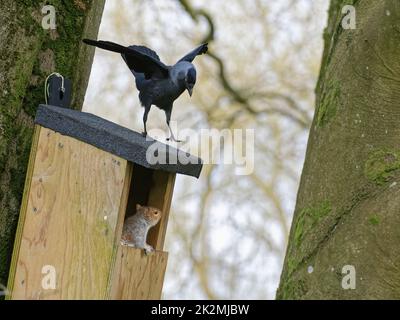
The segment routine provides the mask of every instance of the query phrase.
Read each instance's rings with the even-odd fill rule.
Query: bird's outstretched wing
[[[208,43],[207,43],[200,45],[200,46],[193,50],[178,61],[179,62],[183,61],[192,62],[197,55],[200,55],[206,53],[208,49]]]
[[[161,62],[157,54],[152,50],[143,46],[133,46],[127,47],[108,41],[99,41],[87,39],[83,39],[83,42],[89,45],[96,46],[96,47],[110,51],[116,52],[121,54],[130,69],[136,72],[144,74],[146,79],[155,78],[167,78],[169,73],[168,67]]]

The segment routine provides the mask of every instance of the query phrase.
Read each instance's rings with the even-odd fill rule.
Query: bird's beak
[[[187,88],[187,90],[191,98],[193,92],[193,88]]]

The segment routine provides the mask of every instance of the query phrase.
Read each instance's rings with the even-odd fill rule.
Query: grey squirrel
[[[146,254],[154,253],[154,248],[146,242],[148,232],[150,228],[154,226],[160,221],[162,213],[159,209],[151,207],[146,206],[142,206],[138,204],[136,206],[136,213],[125,220],[122,233],[121,244],[142,249],[144,249]]]

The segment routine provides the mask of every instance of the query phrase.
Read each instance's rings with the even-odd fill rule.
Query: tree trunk
[[[44,81],[49,74],[56,71],[73,81],[73,89],[72,105],[76,108],[81,108],[86,90],[93,58],[94,51],[81,43],[82,37],[97,37],[105,0],[52,0],[48,1],[22,0],[1,0],[0,5],[0,162],[0,284],[6,285],[7,281],[9,266],[23,189],[33,130],[33,121],[38,103],[44,103]],[[40,11],[45,4],[55,5],[56,13],[56,30],[43,30],[42,25],[42,18],[47,16]]]
[[[320,77],[316,90],[317,106],[310,134],[284,266],[276,299],[400,299],[400,293],[400,77],[400,2],[396,0],[332,0],[330,9],[328,26],[325,32],[325,47]],[[357,29],[347,31],[341,27],[342,7],[350,2],[356,7]]]

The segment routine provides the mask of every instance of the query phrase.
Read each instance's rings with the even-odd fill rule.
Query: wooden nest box
[[[146,139],[140,134],[88,113],[41,104],[37,110],[35,130],[10,272],[8,288],[10,292],[9,299],[160,299],[167,262],[167,254],[163,250],[176,173],[198,177],[202,167],[201,160],[185,153],[186,159],[190,158],[189,164],[175,163],[160,164],[147,161],[146,152],[150,146],[157,144],[157,150],[180,153],[181,151],[152,140]],[[146,255],[143,250],[120,245],[120,241],[124,219],[135,213],[136,204],[146,205],[158,208],[163,212],[161,221],[150,230],[147,242],[157,250],[154,254]]]

